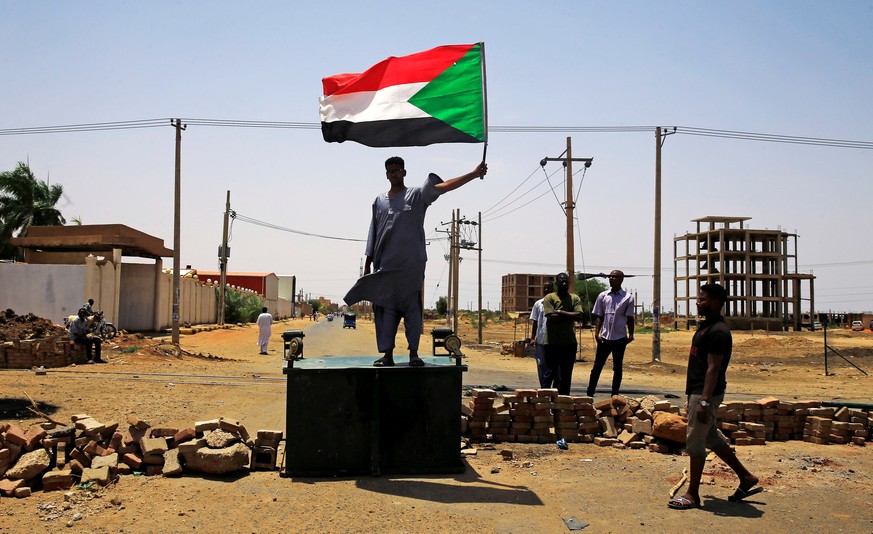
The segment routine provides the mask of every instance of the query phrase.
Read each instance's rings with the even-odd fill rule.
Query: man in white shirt
[[[530,318],[532,325],[530,344],[535,346],[535,357],[539,382],[541,388],[551,388],[555,387],[555,376],[551,369],[546,365],[545,358],[545,336],[547,319],[544,314],[543,301],[543,297],[535,302],[531,311]],[[550,280],[543,283],[543,296],[547,295],[553,291],[553,284]]]
[[[610,289],[599,294],[595,302],[592,313],[596,317],[595,324],[595,338],[597,346],[594,364],[591,371],[587,391],[588,396],[594,396],[599,378],[607,358],[612,354],[613,360],[613,378],[611,392],[612,396],[619,394],[622,377],[623,358],[627,344],[634,340],[634,319],[635,309],[633,296],[621,288],[624,277],[623,271],[613,270],[608,277]]]
[[[273,322],[272,315],[268,311],[268,307],[263,307],[262,312],[257,319],[257,323],[259,327],[259,335],[258,342],[261,355],[267,355],[268,342],[271,334],[271,326]]]

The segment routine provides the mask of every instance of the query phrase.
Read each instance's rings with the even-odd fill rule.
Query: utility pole
[[[652,304],[653,324],[652,353],[652,362],[660,361],[660,323],[661,301],[661,149],[666,136],[676,132],[676,127],[670,132],[662,132],[662,127],[656,127],[655,131],[656,139],[655,170],[655,202],[654,225],[653,298]]]
[[[451,225],[451,229],[448,231],[435,228],[434,231],[440,233],[444,233],[449,235],[449,253],[443,256],[444,260],[448,262],[449,268],[446,295],[446,300],[447,326],[451,326],[451,319],[450,315],[451,307],[452,285],[453,274],[452,270],[453,262],[453,256],[452,247],[454,243],[453,233],[454,229],[454,211],[452,214],[453,219],[451,223],[442,222],[441,226]]]
[[[660,270],[661,266],[661,148],[662,144],[661,133],[661,127],[656,127],[655,131],[656,139],[655,170],[655,197],[654,220],[654,257],[653,266],[654,270],[653,281],[653,299],[652,303],[653,323],[652,354],[652,362],[660,361],[660,332],[661,274]]]
[[[173,254],[174,264],[172,287],[172,343],[178,347],[180,340],[180,306],[181,302],[180,277],[180,211],[181,181],[181,132],[187,127],[181,123],[181,119],[170,119],[176,131],[175,142],[175,179],[174,202],[174,250]]]
[[[574,250],[573,238],[574,234],[573,227],[573,213],[574,207],[572,177],[572,161],[584,162],[586,168],[590,167],[594,158],[572,158],[571,136],[566,138],[567,144],[563,157],[553,158],[546,157],[541,160],[540,164],[544,167],[547,161],[560,161],[564,164],[566,171],[566,199],[564,204],[566,217],[566,271],[569,276],[569,289],[570,293],[575,293],[575,273]]]
[[[478,344],[483,344],[482,325],[482,217],[481,210],[478,214],[478,295]]]
[[[218,320],[218,325],[224,325],[225,321],[226,278],[227,270],[227,261],[229,256],[228,243],[228,232],[230,212],[230,192],[228,189],[226,200],[226,210],[224,215],[223,226],[222,244],[219,251],[220,279],[220,297],[219,301]]]
[[[453,254],[453,271],[454,275],[453,279],[452,296],[452,329],[456,335],[458,331],[458,308],[459,286],[459,269],[460,259],[459,237],[460,215],[460,210],[456,209],[453,218],[454,223],[453,228],[453,244],[452,248]]]

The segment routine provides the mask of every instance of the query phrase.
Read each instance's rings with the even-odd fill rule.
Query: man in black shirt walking
[[[688,428],[686,438],[686,449],[690,459],[689,482],[688,490],[684,495],[668,501],[668,506],[675,509],[687,509],[700,507],[699,487],[706,459],[706,448],[710,449],[735,472],[740,480],[739,487],[729,499],[735,503],[764,490],[756,486],[760,479],[748,471],[739,460],[726,439],[717,428],[716,416],[718,407],[723,400],[726,387],[726,371],[731,357],[732,341],[730,331],[721,314],[721,310],[727,299],[727,292],[720,284],[708,283],[700,287],[697,300],[698,314],[706,318],[699,326],[694,336],[689,356],[686,384]]]

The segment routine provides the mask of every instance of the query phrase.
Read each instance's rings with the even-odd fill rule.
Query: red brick
[[[24,447],[26,451],[33,451],[38,446],[39,442],[47,436],[47,432],[38,425],[34,425],[29,428],[25,434],[26,443],[25,443]]]
[[[80,449],[75,448],[70,451],[69,456],[74,460],[80,463],[84,467],[89,467],[91,464],[91,458]]]
[[[177,444],[179,444],[196,438],[196,431],[192,428],[187,428],[177,432],[173,437],[173,441]]]
[[[6,442],[14,444],[23,447],[27,444],[27,439],[25,431],[21,427],[14,423],[10,423],[6,431],[5,438]]]
[[[25,481],[21,479],[17,480],[2,479],[0,482],[0,494],[8,496],[12,496],[15,490],[25,485]]]
[[[129,466],[134,469],[140,468],[142,464],[142,458],[132,453],[127,453],[122,456],[121,461],[125,464]]]

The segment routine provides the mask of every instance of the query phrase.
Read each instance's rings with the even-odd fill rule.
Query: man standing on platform
[[[427,257],[425,248],[424,219],[427,208],[442,194],[458,188],[488,173],[484,160],[470,173],[445,181],[432,172],[420,187],[406,187],[404,183],[406,173],[404,159],[394,156],[385,161],[386,176],[391,185],[389,191],[378,196],[373,203],[371,222],[366,249],[365,273],[343,298],[349,306],[365,299],[373,303],[378,352],[385,354],[373,363],[374,366],[395,366],[393,354],[399,322],[403,318],[409,349],[409,366],[420,367],[425,364],[418,355],[418,347],[423,328],[422,288]]]
[[[732,352],[732,339],[730,331],[721,314],[721,310],[727,299],[727,292],[720,284],[708,283],[700,287],[697,300],[698,313],[706,319],[700,324],[693,338],[689,356],[686,383],[688,425],[686,439],[686,449],[690,459],[689,484],[686,494],[669,501],[668,506],[675,509],[687,509],[700,507],[699,487],[706,459],[706,447],[711,450],[736,473],[740,481],[738,489],[727,500],[737,502],[764,490],[755,487],[759,481],[758,477],[750,473],[736,456],[729,443],[718,429],[716,418],[718,407],[723,401],[726,388],[726,372]]]
[[[595,329],[596,351],[594,364],[591,370],[587,390],[587,395],[593,397],[595,393],[601,372],[607,359],[611,352],[613,359],[613,378],[611,390],[611,395],[619,394],[623,371],[623,358],[627,344],[634,340],[634,319],[635,309],[633,296],[621,288],[624,277],[623,271],[613,270],[608,277],[610,289],[599,294],[595,302],[592,313],[595,317]]]

